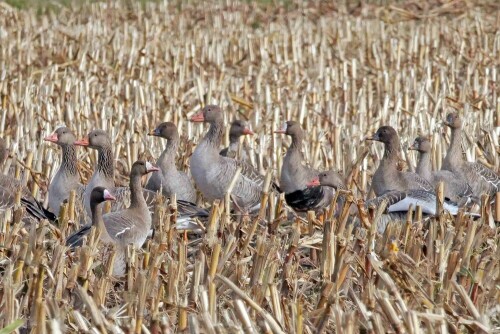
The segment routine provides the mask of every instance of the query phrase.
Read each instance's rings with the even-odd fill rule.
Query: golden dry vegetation
[[[5,167],[16,165],[37,198],[45,199],[47,184],[60,162],[58,149],[41,141],[59,125],[66,124],[81,136],[95,128],[107,129],[114,139],[118,184],[126,184],[128,170],[137,158],[155,159],[161,151],[163,143],[145,135],[159,122],[169,120],[179,125],[183,140],[178,165],[187,168],[191,152],[205,130],[186,121],[206,103],[220,103],[229,122],[236,117],[249,120],[256,135],[245,139],[256,155],[254,163],[262,172],[270,170],[278,177],[283,153],[289,140],[271,134],[285,120],[300,120],[308,134],[304,151],[307,161],[321,169],[335,168],[348,176],[352,195],[347,198],[361,206],[382,153],[382,145],[363,143],[363,137],[386,123],[400,130],[404,148],[419,134],[430,134],[434,145],[433,162],[438,169],[450,139],[441,121],[449,110],[458,110],[464,118],[467,137],[464,146],[468,160],[478,160],[499,172],[500,99],[498,81],[500,58],[500,9],[497,1],[402,1],[381,5],[314,1],[304,2],[251,3],[228,1],[212,2],[112,2],[57,7],[50,11],[19,9],[0,2],[0,134],[8,140],[16,159],[10,159]],[[122,280],[110,277],[110,262],[99,259],[100,244],[92,238],[74,254],[64,246],[64,237],[77,228],[80,213],[69,210],[56,227],[47,222],[23,227],[16,211],[4,213],[0,227],[0,333],[18,332],[45,333],[75,332],[196,333],[360,333],[456,333],[500,331],[499,231],[491,223],[492,211],[488,209],[480,220],[442,216],[422,219],[420,212],[410,212],[406,222],[390,224],[382,236],[374,230],[382,210],[360,211],[365,228],[356,229],[347,224],[347,209],[339,216],[289,218],[282,197],[263,193],[265,208],[257,217],[230,217],[223,202],[214,204],[205,235],[185,238],[170,228],[175,220],[175,202],[167,213],[159,208],[154,214],[158,233],[140,250],[130,250],[128,275]],[[95,156],[80,148],[80,171],[84,182],[91,175]],[[415,165],[415,155],[403,152],[409,168]]]

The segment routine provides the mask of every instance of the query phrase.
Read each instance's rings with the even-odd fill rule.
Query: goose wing
[[[478,177],[481,180],[485,183],[488,184],[489,190],[488,194],[491,196],[493,194],[500,191],[500,176],[492,170],[481,164],[481,163],[476,162],[469,165],[472,170]]]
[[[72,249],[82,246],[83,242],[83,238],[89,234],[91,230],[92,226],[92,224],[88,224],[84,226],[79,230],[70,235],[66,240],[66,246],[70,247]]]
[[[428,191],[434,191],[433,186],[426,180],[417,174],[416,173],[408,172],[401,172],[402,179],[403,179],[406,184],[406,188],[409,189],[416,189]]]
[[[123,211],[107,213],[103,217],[104,223],[107,232],[111,239],[120,244],[125,245],[133,242],[137,247],[141,247],[144,240],[146,239],[149,229],[138,217],[128,210],[121,210]]]

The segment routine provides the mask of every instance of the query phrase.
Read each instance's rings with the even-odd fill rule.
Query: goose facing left
[[[50,135],[44,138],[45,141],[56,144],[61,147],[62,153],[61,163],[58,170],[49,185],[49,208],[54,214],[59,215],[60,207],[63,202],[68,199],[71,191],[76,190],[79,197],[83,194],[84,188],[80,183],[80,179],[77,167],[77,162],[76,149],[74,145],[76,138],[73,132],[68,127],[60,127]]]
[[[400,149],[400,142],[399,137],[395,129],[390,126],[381,126],[374,135],[366,137],[365,140],[381,141],[384,145],[384,155],[376,171],[373,176],[372,183],[372,188],[376,196],[380,196],[388,191],[395,191],[422,190],[432,192],[434,189],[430,183],[416,173],[399,171],[397,166],[399,157],[398,156]]]
[[[160,124],[152,131],[148,135],[162,138],[167,140],[167,144],[157,161],[157,165],[162,172],[153,174],[148,181],[146,188],[155,192],[161,190],[165,196],[169,197],[176,193],[177,199],[192,202],[196,202],[196,192],[188,175],[177,169],[175,162],[180,140],[177,126],[171,122],[165,122]]]
[[[98,160],[93,174],[85,190],[83,198],[84,206],[89,217],[91,216],[90,203],[90,195],[92,187],[100,186],[104,187],[112,192],[116,198],[111,207],[112,212],[121,210],[129,206],[131,199],[131,193],[129,187],[114,187],[114,170],[115,172],[112,143],[109,136],[104,130],[93,130],[84,138],[75,142],[74,144],[94,149],[98,151]],[[201,208],[190,202],[179,200],[177,202],[180,219],[203,218],[208,218],[208,213],[205,209]],[[143,189],[143,194],[149,207],[151,207],[155,205],[156,192],[145,189]]]
[[[223,199],[238,168],[241,167],[241,172],[232,191],[231,195],[235,203],[239,209],[246,212],[250,212],[254,210],[259,206],[261,194],[264,182],[264,178],[251,166],[240,160],[228,158],[219,155],[219,151],[222,140],[224,125],[222,112],[219,106],[213,105],[207,105],[202,111],[191,117],[191,122],[202,122],[209,123],[210,127],[208,131],[196,148],[191,158],[190,165],[191,173],[196,184],[202,193],[206,200],[211,201],[218,199]]]

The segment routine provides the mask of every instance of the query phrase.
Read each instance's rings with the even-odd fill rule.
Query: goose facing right
[[[303,164],[303,156],[301,151],[304,134],[300,124],[294,121],[287,121],[280,130],[275,131],[275,133],[286,134],[292,138],[291,144],[287,151],[282,164],[280,180],[280,188],[285,194],[285,199],[288,205],[297,212],[305,212],[311,210],[320,210],[331,204],[333,197],[333,192],[331,188],[318,186],[308,188],[307,184],[311,179],[318,175],[318,171]]]
[[[108,201],[113,201],[117,199],[110,193],[110,191],[103,187],[96,187],[91,191],[90,202],[92,215],[91,218],[91,224],[86,225],[71,235],[66,239],[66,246],[73,248],[82,246],[83,238],[88,235],[92,227],[99,228],[101,234],[108,234],[104,225],[102,210],[102,206],[101,203]],[[110,237],[102,237],[107,239]]]
[[[240,137],[247,135],[251,136],[254,134],[248,126],[247,122],[240,120],[234,120],[231,125],[229,132],[229,146],[223,149],[219,153],[220,155],[225,157],[236,158],[240,142]],[[247,160],[245,156],[242,156],[240,159],[246,161]]]
[[[108,213],[102,216],[102,225],[101,223],[98,209],[94,202],[92,208],[98,211],[93,211],[92,215],[94,223],[101,227],[100,240],[107,244],[111,244],[115,245],[117,251],[113,269],[113,275],[120,276],[125,273],[126,265],[126,253],[127,245],[132,244],[138,249],[143,245],[151,229],[152,221],[150,212],[142,191],[141,178],[148,173],[160,170],[148,162],[140,161],[136,161],[133,165],[130,174],[130,182],[129,184],[131,197],[130,206],[122,210]],[[86,225],[67,240],[67,245],[77,245],[81,243],[80,239],[89,232],[91,225]]]

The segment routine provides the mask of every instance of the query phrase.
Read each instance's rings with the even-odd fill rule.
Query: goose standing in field
[[[142,176],[155,171],[159,171],[159,168],[155,167],[148,162],[140,161],[136,161],[133,165],[130,174],[130,182],[129,186],[130,192],[130,206],[125,209],[108,213],[102,216],[102,221],[105,227],[101,232],[100,238],[104,243],[113,244],[117,247],[117,251],[113,271],[113,275],[120,276],[124,274],[126,265],[126,249],[128,244],[133,244],[137,249],[141,248],[147,237],[151,229],[152,221],[148,206],[144,197],[141,181]],[[90,230],[90,226],[86,226],[74,235],[82,236],[89,233],[84,230]],[[71,242],[75,245],[75,240]]]
[[[280,187],[285,194],[285,199],[288,205],[298,212],[305,212],[311,210],[319,210],[329,205],[333,197],[334,193],[331,188],[318,186],[308,188],[307,183],[320,172],[303,164],[303,157],[301,152],[303,136],[303,131],[300,125],[294,121],[286,121],[282,129],[275,131],[276,133],[285,134],[292,138],[292,142],[284,158],[281,170]]]
[[[216,199],[223,199],[234,176],[238,168],[241,167],[241,172],[232,190],[231,197],[238,208],[242,211],[247,212],[251,212],[259,206],[264,179],[253,167],[241,161],[219,155],[219,149],[222,140],[224,125],[222,112],[219,106],[213,105],[207,105],[202,111],[191,117],[191,122],[205,122],[210,124],[210,128],[196,148],[191,158],[190,165],[191,173],[197,186],[208,201],[212,201]]]
[[[82,246],[83,238],[88,235],[92,227],[99,228],[101,234],[101,238],[105,240],[111,240],[108,234],[104,224],[102,211],[102,207],[101,203],[108,201],[113,201],[117,199],[110,193],[110,191],[103,187],[95,187],[91,193],[90,199],[91,213],[92,211],[91,219],[91,223],[83,227],[78,231],[69,236],[66,240],[66,246],[73,248]]]
[[[397,167],[398,161],[398,155],[400,148],[400,142],[397,132],[391,126],[381,126],[375,134],[364,139],[378,141],[384,143],[384,155],[377,170],[373,176],[372,183],[372,187],[377,197],[389,191],[401,191],[405,192],[409,190],[423,190],[433,192],[434,190],[430,183],[416,173],[399,171]]]
[[[472,199],[473,193],[471,188],[467,182],[454,173],[447,170],[432,171],[430,154],[431,150],[431,143],[428,138],[420,136],[415,139],[413,143],[409,148],[411,150],[415,150],[419,152],[419,160],[416,169],[416,173],[425,179],[435,187],[436,187],[439,182],[443,182],[444,186],[444,196],[452,201],[460,204],[460,205],[468,203]]]
[[[222,156],[232,158],[234,159],[237,158],[238,149],[240,144],[240,137],[247,135],[252,135],[254,134],[250,129],[245,121],[241,120],[234,120],[231,124],[229,135],[229,142],[230,140],[229,146],[221,150],[219,153]],[[248,155],[247,157],[243,148],[241,152],[240,160],[247,161],[248,159]]]
[[[423,214],[430,215],[436,215],[436,203],[437,199],[434,193],[426,190],[412,190],[404,191],[392,190],[365,202],[365,207],[379,207],[385,200],[386,204],[385,215],[381,217],[377,227],[379,233],[383,233],[387,225],[390,221],[405,221],[407,213],[410,207],[421,206]],[[307,186],[324,186],[331,187],[335,189],[346,189],[343,179],[339,174],[333,171],[327,171],[320,174],[309,182]],[[451,214],[456,215],[459,209],[457,205],[449,200],[445,200],[442,207]],[[353,204],[351,208],[351,212],[355,212],[357,207]],[[339,197],[340,205],[343,200]]]
[[[61,147],[62,151],[62,155],[61,164],[57,172],[51,181],[48,189],[49,193],[49,209],[58,217],[61,204],[68,199],[72,190],[76,190],[78,196],[82,196],[85,189],[80,183],[80,178],[78,173],[76,151],[74,145],[73,145],[76,140],[74,133],[67,127],[60,127],[54,131],[54,133],[43,139],[46,141],[54,143]]]
[[[91,215],[90,204],[90,195],[92,187],[101,186],[110,190],[116,198],[111,207],[111,211],[116,211],[121,210],[129,206],[131,201],[131,193],[129,187],[114,187],[114,163],[111,140],[106,132],[102,130],[94,130],[89,133],[87,137],[77,141],[73,144],[91,148],[98,150],[98,161],[94,173],[87,186],[83,197],[84,201],[84,205],[89,216]],[[182,225],[181,223],[187,222],[194,218],[208,218],[208,212],[192,203],[186,201],[178,200],[177,205],[179,216],[178,223]],[[149,207],[154,206],[155,202],[156,192],[144,189],[143,194]]]
[[[464,160],[461,146],[462,136],[462,122],[457,112],[448,114],[444,123],[451,128],[451,141],[447,153],[443,162],[442,169],[447,170],[456,174],[470,185],[475,196],[480,197],[484,194],[488,194],[493,201],[495,193],[500,191],[500,177],[497,173],[478,162],[469,162]]]
[[[114,181],[114,160],[111,139],[104,130],[93,130],[88,135],[88,136],[80,140],[75,141],[74,145],[87,147],[98,151],[98,161],[93,174],[91,178],[86,186],[83,197],[83,204],[88,215],[91,216],[90,198],[92,190],[96,187],[100,186],[110,190],[116,195]],[[115,201],[114,205],[119,205],[115,203],[120,201]]]
[[[157,166],[161,169],[161,173],[153,173],[148,182],[145,188],[156,192],[161,189],[164,195],[168,197],[175,193],[177,195],[177,199],[192,202],[196,202],[196,192],[187,174],[177,170],[175,159],[179,144],[179,134],[176,125],[170,122],[164,122],[157,126],[149,135],[167,139],[167,145],[157,161]]]
[[[422,190],[416,190],[400,191],[395,190],[389,191],[373,199],[366,201],[366,207],[379,206],[384,200],[387,201],[386,213],[403,212],[407,212],[411,204],[414,208],[418,205],[422,207],[422,212],[426,214],[435,215],[436,213],[436,196],[433,192]],[[321,173],[309,182],[307,186],[322,186],[331,187],[335,189],[346,189],[343,179],[339,174],[333,171],[327,171]],[[453,202],[449,200],[445,200],[444,205],[444,209],[455,215],[458,211],[458,206]]]
[[[43,207],[33,196],[26,186],[23,186],[21,182],[10,175],[5,175],[0,172],[0,212],[2,212],[12,208],[15,204],[16,194],[21,190],[21,204],[30,216],[38,220],[45,219],[52,221],[56,221],[56,216],[51,212]],[[9,150],[4,139],[0,137],[0,170],[4,169],[3,168],[4,161],[6,161],[9,155]]]

